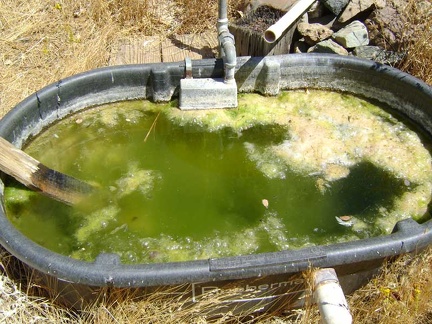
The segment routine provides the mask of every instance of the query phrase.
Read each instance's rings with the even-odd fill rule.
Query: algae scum
[[[95,108],[74,115],[51,127],[32,142],[26,151],[50,167],[99,185],[96,194],[74,207],[68,207],[13,184],[5,189],[7,214],[15,226],[34,241],[54,251],[90,262],[100,253],[118,253],[124,263],[179,261],[273,251],[351,240],[390,233],[396,221],[410,217],[420,221],[428,217],[427,207],[431,197],[431,156],[417,135],[389,112],[351,95],[317,91],[285,92],[274,99],[253,94],[239,95],[239,108],[234,110],[182,111],[169,105],[153,104],[147,101],[125,102]]]

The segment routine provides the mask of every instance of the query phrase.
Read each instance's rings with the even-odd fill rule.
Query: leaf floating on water
[[[268,209],[269,203],[267,199],[263,199],[262,202],[263,206],[267,209]]]
[[[343,221],[347,221],[351,220],[352,217],[348,215],[344,215],[346,216],[340,216],[339,218]]]

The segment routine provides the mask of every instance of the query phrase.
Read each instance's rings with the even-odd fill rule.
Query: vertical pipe
[[[217,25],[219,46],[222,59],[224,63],[224,83],[230,83],[235,82],[234,78],[236,63],[236,53],[234,37],[229,31],[228,27],[227,0],[219,0],[219,15]]]
[[[342,289],[339,283],[335,270],[331,268],[317,269],[313,274],[314,290],[313,294],[315,301],[318,305],[321,316],[321,320],[323,324],[352,324],[352,317]]]
[[[227,0],[219,0],[219,8],[218,19],[221,20],[227,20]]]

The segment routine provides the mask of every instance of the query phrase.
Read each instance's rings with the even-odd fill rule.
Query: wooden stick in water
[[[21,150],[17,148],[4,139],[0,137],[0,170],[5,173],[13,177],[18,181],[30,189],[37,191],[54,199],[70,205],[73,205],[80,201],[84,196],[90,194],[93,188],[90,184],[54,170],[47,167]]]

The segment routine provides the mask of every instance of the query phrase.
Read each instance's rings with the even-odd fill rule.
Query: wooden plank
[[[160,37],[156,36],[149,36],[138,39],[126,40],[121,40],[118,46],[115,46],[110,59],[109,65],[137,64],[148,63],[158,63],[162,61],[161,52],[161,41]]]
[[[212,58],[216,57],[217,53],[218,40],[217,39],[217,32],[208,32],[199,34],[175,35],[162,42],[162,62],[175,62],[184,60],[187,57],[194,59]]]

